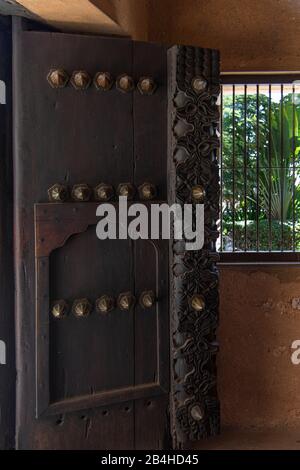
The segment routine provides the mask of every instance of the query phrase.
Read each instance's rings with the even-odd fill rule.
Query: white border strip
[[[2,80],[0,80],[0,104],[4,104],[5,106],[6,102],[6,85],[4,81]]]

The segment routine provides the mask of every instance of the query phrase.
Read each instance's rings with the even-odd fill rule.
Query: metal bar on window
[[[220,249],[222,252],[223,248],[223,160],[222,156],[223,148],[223,87],[221,87],[221,92],[220,99],[221,97],[220,110],[221,108],[220,115],[220,178],[221,182],[220,187],[220,241]]]
[[[272,132],[271,127],[272,117],[272,87],[270,83],[269,88],[268,113],[268,127],[269,125],[268,134],[268,157],[269,167],[268,171],[269,183],[268,206],[268,223],[269,227],[268,233],[269,251],[273,250],[272,249],[272,236],[271,211],[272,183],[271,173],[272,159],[272,153],[271,146]]]
[[[256,85],[256,250],[259,251],[259,85]]]
[[[295,154],[296,150],[295,139],[295,128],[296,120],[295,111],[296,113],[295,106],[295,87],[293,84],[292,91],[292,125],[293,129],[292,138],[292,151],[293,155],[292,156],[293,162],[292,169],[293,173],[292,180],[293,184],[292,185],[292,204],[293,222],[292,220],[293,226],[293,233],[292,231],[293,238],[292,245],[293,251],[295,251],[295,216],[296,218],[295,211]]]
[[[233,192],[232,199],[232,251],[235,251],[235,85],[233,85],[232,96],[232,150],[232,172],[233,170],[232,185]]]
[[[283,84],[281,84],[280,91],[281,98],[280,99],[280,157],[281,163],[280,180],[280,188],[281,194],[280,194],[281,216],[281,251],[283,251],[284,241],[283,220],[283,189],[284,191],[283,184],[283,172],[284,165],[283,144]]]
[[[244,168],[244,248],[246,252],[247,250],[247,85],[244,85],[244,162],[243,160]]]

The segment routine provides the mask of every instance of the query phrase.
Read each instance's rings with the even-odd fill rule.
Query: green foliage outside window
[[[233,222],[235,227],[234,234],[234,249],[238,251],[250,250],[269,251],[300,249],[300,187],[300,104],[300,95],[290,93],[276,99],[269,100],[269,96],[265,94],[248,94],[245,102],[245,94],[235,94],[233,115],[233,97],[231,93],[224,93],[223,98],[222,159],[222,223],[223,251],[233,250]]]

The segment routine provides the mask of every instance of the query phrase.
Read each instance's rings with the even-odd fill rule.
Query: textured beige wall
[[[150,0],[149,21],[149,40],[171,43],[180,43],[220,49],[222,70],[227,71],[269,70],[277,71],[300,70],[300,0],[157,0]]]
[[[259,428],[272,427],[299,426],[300,414],[300,367],[291,363],[291,345],[294,340],[300,339],[300,309],[293,308],[292,300],[300,298],[300,267],[278,266],[264,267],[220,267],[220,320],[219,337],[220,349],[218,369],[218,379],[222,413],[222,424],[226,426]]]

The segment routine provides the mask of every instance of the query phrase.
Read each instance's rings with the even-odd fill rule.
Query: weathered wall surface
[[[220,49],[221,53],[221,71],[279,71],[300,70],[300,51],[299,47],[300,29],[300,2],[296,0],[187,0],[149,0],[149,40],[171,43],[180,43]]]
[[[220,49],[222,60],[221,67],[222,71],[300,71],[300,51],[299,47],[300,27],[300,0],[148,0],[50,0],[0,0],[0,11],[15,11],[20,14],[20,5],[29,14],[63,30],[110,34],[127,34],[138,40],[146,40],[174,44],[185,44]]]
[[[299,425],[300,413],[300,367],[291,363],[291,345],[294,340],[300,339],[300,310],[291,304],[300,296],[300,267],[281,266],[249,267],[226,267],[220,268],[220,320],[219,337],[220,349],[218,371],[219,389],[222,411],[222,426],[247,427],[258,428],[291,425]]]

